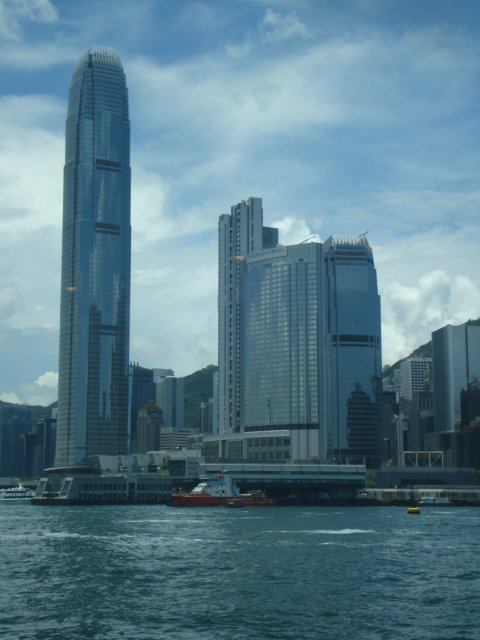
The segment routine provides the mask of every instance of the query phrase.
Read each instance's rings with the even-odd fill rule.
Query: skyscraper
[[[381,314],[373,252],[365,236],[339,239],[329,238],[324,242],[324,278],[325,288],[322,302],[325,314],[325,353],[328,450],[335,456],[351,456],[375,457],[380,451],[380,439],[382,419],[381,376]]]
[[[129,367],[128,411],[128,453],[132,454],[137,452],[137,428],[139,413],[146,403],[155,399],[155,391],[154,374],[153,370],[141,366],[137,363],[131,363]]]
[[[167,427],[184,428],[185,396],[184,390],[185,386],[184,379],[173,376],[165,376],[155,383],[156,391],[156,403],[162,411],[163,417],[163,425]]]
[[[231,207],[231,214],[220,215],[219,226],[219,369],[222,373],[219,376],[219,432],[240,432],[240,417],[241,371],[244,352],[243,343],[242,304],[240,290],[243,285],[243,275],[245,271],[245,259],[248,255],[276,245],[278,241],[278,230],[263,227],[263,218],[262,199],[252,197]]]
[[[289,246],[277,245],[278,231],[263,226],[262,202],[258,197],[232,207],[231,214],[221,216],[219,226],[219,434],[288,430],[293,451],[302,458],[348,457],[374,457],[380,453],[381,413],[381,361],[380,306],[372,252],[365,237],[342,240],[329,239],[324,243],[313,242]]]
[[[453,431],[460,425],[461,409],[461,391],[468,389],[470,383],[480,379],[480,326],[466,324],[458,326],[447,325],[437,330],[432,333],[433,378],[435,431]]]
[[[66,145],[64,182],[58,416],[56,466],[69,466],[85,463],[91,454],[127,454],[129,325],[131,240],[130,215],[130,129],[128,110],[128,96],[124,72],[118,54],[108,47],[92,46],[81,57],[73,74],[70,86],[66,127]]]
[[[323,319],[322,296],[323,289],[322,244],[308,243],[262,251],[247,258],[241,298],[244,302],[243,317],[243,346],[244,358],[242,371],[241,422],[244,432],[290,429],[293,447],[303,459],[325,455],[326,447],[326,429],[319,428],[326,423],[322,417],[325,379],[324,374]]]

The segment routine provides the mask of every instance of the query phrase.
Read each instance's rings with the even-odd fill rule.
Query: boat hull
[[[263,507],[274,506],[275,504],[273,500],[266,498],[253,499],[245,498],[247,499],[238,498],[228,500],[227,505],[229,507]]]
[[[191,507],[199,507],[222,506],[226,505],[231,498],[231,496],[215,496],[204,494],[192,494],[172,493],[170,497],[170,505],[174,506]]]

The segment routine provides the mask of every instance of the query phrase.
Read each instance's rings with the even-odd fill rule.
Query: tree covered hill
[[[184,423],[186,428],[200,428],[200,406],[201,402],[208,402],[209,398],[213,398],[213,375],[219,368],[214,365],[209,365],[204,368],[189,375],[184,377],[185,385],[185,418]]]

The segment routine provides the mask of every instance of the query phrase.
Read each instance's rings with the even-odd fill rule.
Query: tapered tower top
[[[108,64],[117,67],[122,68],[120,58],[116,51],[110,47],[95,44],[90,46],[81,56],[77,64],[77,68],[84,65],[87,60],[94,62],[96,61]]]

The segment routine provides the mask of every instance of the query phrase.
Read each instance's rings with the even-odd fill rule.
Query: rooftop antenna
[[[314,238],[316,238],[316,235],[315,234],[307,238],[298,244],[302,244]]]

